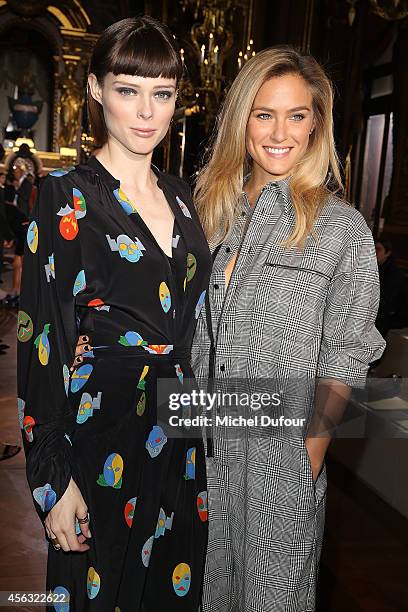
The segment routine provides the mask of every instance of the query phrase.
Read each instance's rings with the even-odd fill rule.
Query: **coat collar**
[[[277,200],[273,199],[274,203],[283,208],[287,215],[292,210],[292,206],[290,192],[290,182],[293,177],[290,176],[283,179],[267,183],[261,190],[258,200],[272,201],[271,198],[264,198],[263,195],[278,195]],[[250,177],[251,176],[247,175],[244,180],[245,184]],[[247,201],[245,194],[245,191],[242,192],[244,201]]]

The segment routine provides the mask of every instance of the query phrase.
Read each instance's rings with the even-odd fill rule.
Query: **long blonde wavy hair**
[[[276,46],[261,51],[244,65],[229,90],[217,120],[211,144],[206,155],[206,162],[199,173],[194,191],[195,203],[207,238],[213,246],[223,241],[231,229],[240,208],[240,199],[243,187],[244,176],[251,171],[251,159],[246,150],[246,128],[256,94],[264,82],[271,78],[291,74],[300,75],[311,89],[315,129],[310,137],[307,150],[293,170],[289,187],[296,220],[293,231],[284,244],[288,246],[302,246],[306,238],[313,230],[313,224],[329,192],[342,191],[342,182],[333,133],[333,93],[332,84],[323,69],[313,57],[301,53],[289,46]]]

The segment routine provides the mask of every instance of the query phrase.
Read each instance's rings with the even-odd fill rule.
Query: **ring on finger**
[[[58,539],[56,537],[54,538],[51,537],[50,539],[51,543],[55,550],[59,550],[61,549],[61,545],[59,543]]]
[[[78,521],[79,524],[85,524],[89,522],[89,513],[87,513],[87,515],[83,518],[76,517]]]

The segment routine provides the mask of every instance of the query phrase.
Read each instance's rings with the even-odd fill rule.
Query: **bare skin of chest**
[[[159,246],[169,258],[172,254],[172,242],[174,222],[174,216],[164,195],[162,190],[157,187],[154,189],[142,193],[129,186],[122,184],[122,189],[133,204],[154,237]]]
[[[229,284],[237,259],[237,253],[235,253],[230,260],[227,265],[224,272],[225,280],[225,287],[227,288]]]

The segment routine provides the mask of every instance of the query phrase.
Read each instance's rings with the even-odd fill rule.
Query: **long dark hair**
[[[134,18],[128,18],[117,22],[105,29],[95,45],[89,66],[89,74],[94,73],[101,86],[106,75],[111,72],[116,75],[122,74],[133,75],[150,78],[175,78],[177,82],[181,79],[183,69],[182,62],[173,36],[167,26],[149,16],[143,16]],[[101,104],[92,97],[88,88],[87,104],[90,127],[96,146],[101,146],[106,143],[108,135]]]

